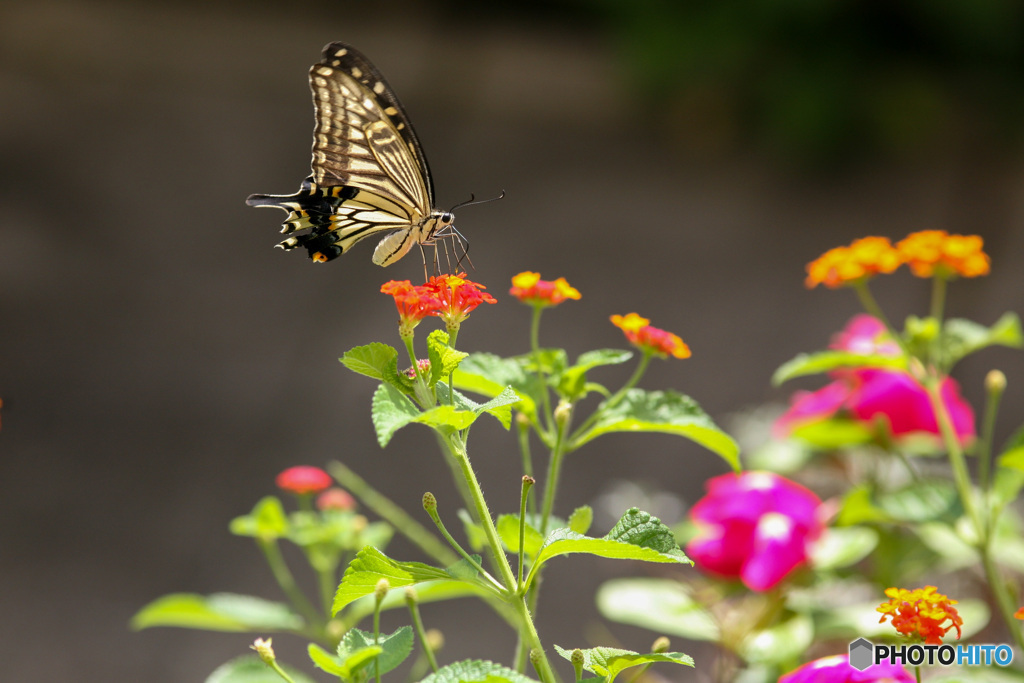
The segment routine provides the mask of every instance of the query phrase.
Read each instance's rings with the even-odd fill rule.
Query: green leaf
[[[255,654],[248,654],[236,658],[220,666],[205,679],[205,683],[281,683],[282,679],[274,670],[269,667]],[[287,665],[277,662],[295,683],[315,683],[315,681],[303,672]]]
[[[479,574],[477,567],[481,565],[481,556],[474,553],[471,557],[477,566],[474,566],[468,559],[464,558],[446,568],[448,575],[455,579],[465,581],[470,581],[476,578]]]
[[[873,502],[871,488],[865,484],[852,487],[844,496],[837,520],[837,525],[846,526],[874,522],[886,522],[892,520],[888,514]]]
[[[744,639],[740,646],[739,652],[746,661],[778,663],[795,659],[809,648],[814,638],[814,621],[807,615],[797,614],[767,629],[753,632]]]
[[[164,596],[143,607],[131,620],[131,627],[135,630],[160,626],[169,626],[227,632],[295,631],[305,626],[302,618],[292,612],[287,605],[250,596],[227,593],[218,593],[205,596],[194,594],[178,593]]]
[[[454,394],[454,406],[461,411],[467,411],[473,414],[472,420],[485,412],[492,415],[501,422],[505,429],[509,429],[511,422],[511,407],[519,402],[519,397],[511,387],[505,387],[497,396],[482,404],[477,403],[457,391]],[[439,383],[437,387],[439,400],[444,404],[449,402],[447,386],[443,383]]]
[[[307,651],[315,666],[326,672],[342,678],[347,681],[353,679],[360,670],[364,668],[380,655],[383,650],[380,646],[368,646],[356,651],[347,652],[343,655],[333,655],[312,642],[307,646]]]
[[[386,446],[397,430],[417,420],[422,414],[413,402],[398,389],[388,384],[381,384],[375,392],[372,401],[372,418],[379,444],[382,448]]]
[[[819,450],[834,450],[869,443],[876,439],[876,432],[874,423],[863,422],[843,417],[834,417],[815,420],[795,427],[792,432],[792,437],[807,444],[811,448]]]
[[[449,336],[444,330],[435,330],[429,334],[427,339],[428,351],[428,356],[430,360],[430,374],[429,385],[433,387],[440,379],[448,377],[469,354],[452,348],[448,345]]]
[[[593,520],[593,509],[589,506],[585,505],[575,509],[568,518],[568,528],[573,531],[580,534],[586,534],[589,530]]]
[[[512,386],[520,398],[514,408],[532,418],[536,416],[536,405],[541,396],[542,386],[536,377],[527,373],[521,363],[514,359],[504,359],[492,354],[474,353],[464,360],[459,366],[454,375],[453,382],[456,387],[491,397],[497,396],[505,391],[506,387]]]
[[[475,583],[450,579],[416,584],[417,599],[420,604],[424,604],[468,597],[492,596],[493,593]],[[356,623],[373,614],[375,607],[375,597],[370,594],[349,604],[345,610],[345,618],[348,623]],[[405,600],[404,591],[390,591],[381,604],[381,610],[402,609],[408,609]]]
[[[867,367],[905,369],[907,365],[906,360],[903,356],[896,356],[876,354],[861,354],[844,351],[832,350],[800,354],[778,368],[771,379],[773,386],[778,386],[787,381],[797,377],[823,373],[840,368],[853,367]]]
[[[588,671],[606,677],[606,683],[612,683],[618,674],[627,669],[636,666],[659,662],[667,662],[694,667],[693,659],[686,654],[675,652],[641,654],[633,651],[602,647],[581,650],[584,657],[583,668]],[[571,662],[572,650],[567,650],[555,644],[555,649],[559,655]]]
[[[630,351],[611,349],[603,349],[584,353],[578,358],[576,363],[562,372],[558,378],[556,389],[559,395],[570,401],[575,402],[581,399],[591,388],[586,379],[587,372],[595,367],[606,365],[620,364],[630,359],[634,355]]]
[[[469,545],[472,550],[478,551],[484,548],[488,543],[486,533],[481,525],[474,521],[469,512],[463,508],[459,508],[457,515],[462,522]]]
[[[450,405],[439,405],[418,415],[413,421],[433,427],[447,433],[458,431],[468,428],[479,416],[474,412],[460,409]]]
[[[939,519],[955,519],[961,512],[958,494],[952,482],[942,479],[919,480],[894,491],[878,494],[875,503],[893,519],[908,522],[924,522]]]
[[[355,628],[351,629],[346,633],[338,647],[338,654],[344,661],[353,654],[375,647],[380,649],[380,653],[376,656],[380,674],[384,674],[396,668],[411,654],[413,646],[413,632],[411,626],[402,626],[390,635],[381,635],[378,641],[374,642],[374,634]]]
[[[465,660],[450,664],[423,679],[420,683],[536,683],[536,681],[507,667],[489,661],[479,660]]]
[[[256,538],[268,541],[276,539],[287,535],[289,531],[289,523],[282,504],[275,496],[267,496],[260,500],[254,507],[252,512],[248,515],[237,517],[230,522],[229,528],[230,532],[236,535]]]
[[[1001,507],[1015,500],[1024,484],[1024,444],[1004,452],[999,458],[996,472],[993,483],[993,491],[995,495],[997,504]]]
[[[519,515],[503,514],[498,517],[496,526],[499,537],[503,544],[511,553],[519,553]],[[544,538],[539,531],[527,523],[524,536],[525,554],[530,557],[534,557],[544,543]]]
[[[353,601],[363,596],[372,594],[380,578],[387,578],[392,589],[427,581],[448,579],[452,578],[446,571],[418,562],[399,562],[388,557],[372,546],[367,546],[360,551],[347,568],[335,595],[332,611],[332,616]]]
[[[529,586],[540,567],[552,557],[573,553],[585,553],[612,559],[628,559],[664,563],[692,563],[679,548],[669,528],[657,518],[632,507],[605,537],[599,539],[585,536],[566,528],[556,529],[549,533],[529,572],[526,582]]]
[[[599,588],[596,598],[597,608],[605,618],[617,622],[646,628],[661,634],[678,636],[694,640],[718,641],[721,631],[712,614],[691,597],[686,586],[675,580],[650,578],[626,578],[607,581]]]
[[[570,445],[573,450],[601,435],[614,432],[634,432],[643,431],[668,433],[687,437],[721,456],[735,469],[739,470],[739,447],[731,437],[716,426],[711,419],[694,400],[687,396],[670,390],[649,392],[639,389],[631,389],[618,404],[611,408],[598,407],[595,424]]]
[[[871,553],[877,547],[879,540],[878,532],[870,528],[861,526],[829,527],[821,538],[813,546],[811,556],[811,565],[817,570],[825,570],[836,569],[851,566]]]
[[[383,343],[375,342],[370,344],[353,348],[345,353],[339,360],[346,367],[354,372],[379,380],[391,383],[393,379],[397,378],[397,359],[398,353],[396,349]]]
[[[998,345],[1014,348],[1021,348],[1024,344],[1024,336],[1018,316],[1014,313],[1008,311],[989,329],[970,320],[956,318],[947,320],[940,338],[941,350],[940,355],[947,370],[964,357],[989,346]]]

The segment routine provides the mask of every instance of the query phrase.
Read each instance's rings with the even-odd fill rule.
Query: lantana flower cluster
[[[928,586],[911,590],[893,587],[884,592],[891,599],[876,609],[883,615],[878,622],[883,623],[888,618],[898,633],[916,640],[923,640],[925,644],[938,645],[949,631],[955,629],[957,639],[961,637],[963,621],[954,606],[958,601],[938,592],[936,586]]]
[[[912,233],[894,246],[887,237],[867,237],[856,240],[848,246],[832,248],[807,266],[806,286],[811,289],[819,284],[832,288],[858,283],[880,273],[891,273],[906,263],[914,275],[920,277],[975,277],[989,273],[990,258],[983,250],[983,239],[979,236],[952,235],[940,229]]]

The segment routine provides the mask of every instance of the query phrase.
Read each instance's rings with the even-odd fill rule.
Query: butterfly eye
[[[454,217],[453,213],[449,212],[445,212],[441,217],[441,221],[446,224],[450,224],[454,221]]]

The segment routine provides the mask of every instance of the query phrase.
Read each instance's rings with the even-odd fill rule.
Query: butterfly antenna
[[[471,193],[470,199],[455,205],[449,210],[452,212],[459,208],[472,205],[487,203],[503,199],[506,193],[503,189],[498,196],[487,199],[476,201],[475,199],[475,195]]]

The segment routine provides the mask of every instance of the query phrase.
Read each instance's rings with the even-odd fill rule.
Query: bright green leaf
[[[347,568],[335,595],[332,612],[333,615],[351,602],[363,596],[372,594],[380,578],[387,578],[393,589],[426,581],[451,579],[450,575],[443,570],[418,562],[400,562],[389,558],[372,546],[367,546],[361,550]]]
[[[370,344],[353,348],[345,353],[339,360],[346,367],[355,372],[378,380],[385,381],[387,377],[397,374],[397,350],[390,346],[379,342],[375,342]]]
[[[840,509],[837,521],[837,525],[846,526],[874,522],[881,522],[890,521],[890,516],[883,510],[876,506],[872,498],[871,488],[862,484],[851,488],[844,496]]]
[[[280,500],[273,496],[266,496],[257,503],[250,514],[233,519],[229,526],[230,532],[236,535],[256,538],[268,541],[288,535],[289,529],[289,524]]]
[[[669,433],[687,437],[721,456],[735,469],[739,470],[739,448],[735,441],[718,427],[693,399],[672,390],[648,392],[640,389],[631,389],[620,402],[610,409],[598,406],[596,423],[570,446],[574,449],[603,434],[615,432],[634,432],[643,431]]]
[[[686,654],[675,652],[641,654],[633,651],[603,647],[580,649],[584,657],[583,668],[588,671],[606,677],[606,683],[612,683],[618,674],[631,667],[659,662],[667,662],[694,667],[693,659]],[[572,650],[567,650],[555,644],[555,649],[559,655],[571,662]]]
[[[923,522],[938,519],[952,519],[959,515],[961,511],[957,492],[952,482],[942,479],[917,480],[895,491],[876,494],[876,505],[895,520],[911,522]]]
[[[465,660],[450,664],[423,679],[420,683],[536,683],[536,681],[507,667],[489,661],[479,660]]]
[[[413,646],[413,632],[411,626],[403,626],[390,635],[382,635],[375,643],[373,634],[356,628],[351,629],[346,633],[338,647],[338,656],[347,663],[348,657],[373,647],[380,648],[375,669],[379,667],[379,673],[384,674],[396,668],[411,654]]]
[[[550,532],[535,559],[525,583],[529,585],[539,569],[545,562],[554,557],[572,553],[585,553],[612,559],[627,559],[666,563],[692,563],[679,548],[669,528],[657,518],[632,507],[619,521],[608,535],[600,539],[588,537],[562,527]]]
[[[998,345],[1014,348],[1021,348],[1024,344],[1024,336],[1018,316],[1014,313],[1008,311],[989,329],[970,320],[953,318],[946,321],[940,340],[943,365],[948,370],[958,361],[966,356],[989,346]]]
[[[814,622],[809,616],[797,614],[767,629],[756,631],[746,637],[740,647],[740,652],[746,661],[778,663],[795,659],[809,648],[814,638]]]
[[[413,421],[446,431],[460,431],[469,427],[477,419],[478,415],[472,411],[462,410],[451,405],[443,404],[435,407],[418,415]]]
[[[871,553],[878,546],[879,537],[877,532],[871,528],[860,526],[845,526],[843,527],[830,527],[814,545],[812,549],[811,564],[816,570],[825,570],[841,568],[851,566]]]
[[[596,599],[598,609],[605,618],[614,621],[646,628],[661,634],[678,636],[694,640],[717,641],[720,636],[719,628],[713,616],[691,597],[686,586],[675,580],[651,578],[626,578],[607,581],[599,588]]]
[[[282,679],[274,670],[269,667],[255,654],[248,654],[236,658],[220,666],[205,679],[205,683],[281,683]],[[285,664],[279,664],[295,683],[315,683],[315,681],[303,672]]]
[[[574,365],[566,369],[559,375],[556,389],[559,395],[572,402],[578,401],[587,393],[589,386],[586,380],[587,372],[595,367],[623,363],[630,359],[633,354],[629,351],[610,349],[603,349],[583,353]]]
[[[131,627],[136,630],[159,626],[169,626],[217,631],[238,632],[292,631],[301,629],[304,624],[302,619],[291,611],[287,605],[250,596],[227,593],[218,593],[207,596],[179,593],[164,596],[146,605],[132,618]]]
[[[593,509],[589,506],[585,505],[575,509],[570,515],[568,519],[568,528],[573,531],[580,534],[586,534],[589,530],[593,520]]]
[[[397,430],[417,420],[422,414],[412,401],[396,388],[388,384],[381,384],[374,393],[372,404],[372,418],[380,447],[385,447]]]
[[[519,515],[503,514],[498,517],[496,526],[499,537],[506,548],[513,553],[519,553]],[[525,529],[524,543],[525,547],[525,554],[529,557],[534,557],[544,542],[544,537],[534,527],[527,523]]]
[[[459,580],[441,580],[422,583],[418,583],[415,588],[418,602],[424,604],[468,597],[490,596],[493,594],[477,584]],[[372,614],[375,608],[375,597],[370,594],[349,604],[345,610],[345,619],[350,623],[356,623]],[[381,610],[399,609],[403,610],[407,608],[404,591],[390,591],[381,604]]]
[[[828,350],[806,354],[800,354],[777,369],[773,375],[772,380],[773,386],[778,386],[787,381],[797,377],[827,372],[835,369],[849,367],[864,367],[906,369],[906,359],[902,356],[897,356],[874,354],[860,354],[844,351]]]
[[[448,377],[469,354],[452,348],[448,345],[449,336],[444,330],[435,330],[427,336],[428,355],[430,362],[430,386],[435,386],[440,379]]]
[[[806,444],[809,448],[828,451],[855,446],[872,442],[877,437],[872,423],[855,420],[843,417],[833,417],[813,421],[796,426],[790,436]]]
[[[464,360],[456,371],[453,380],[456,387],[491,397],[499,396],[508,386],[513,387],[519,397],[519,402],[515,405],[516,409],[533,418],[536,414],[536,402],[540,399],[542,387],[536,377],[527,373],[520,362],[514,359],[504,359],[492,354],[474,353]]]

